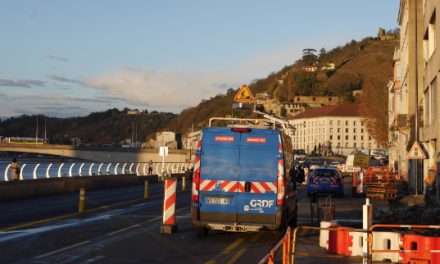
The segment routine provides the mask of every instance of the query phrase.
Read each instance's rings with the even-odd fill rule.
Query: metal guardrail
[[[29,179],[37,179],[62,177],[85,176],[113,175],[128,174],[135,174],[138,176],[157,175],[161,176],[165,173],[167,174],[176,173],[184,173],[187,169],[191,169],[193,165],[191,162],[153,162],[151,174],[149,171],[149,162],[117,162],[105,163],[83,162],[74,162],[57,162],[26,163],[20,164],[20,180]],[[11,172],[10,168],[11,164],[0,164],[0,175],[4,174],[3,181],[11,181]]]

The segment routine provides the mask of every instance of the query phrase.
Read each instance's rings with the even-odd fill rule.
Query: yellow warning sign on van
[[[247,86],[246,84],[243,84],[240,89],[237,93],[234,98],[234,101],[240,103],[247,103],[254,102],[254,98],[251,92]]]

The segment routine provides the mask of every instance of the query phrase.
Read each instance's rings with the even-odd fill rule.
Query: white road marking
[[[138,224],[137,224],[124,228],[120,229],[106,234],[106,236],[110,236],[126,231],[139,227],[141,226]]]
[[[41,259],[64,251],[77,247],[90,243],[92,241],[87,240],[78,243],[67,246],[53,251],[40,255],[34,258],[35,259]]]

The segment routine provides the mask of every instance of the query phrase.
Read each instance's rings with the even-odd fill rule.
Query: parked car
[[[342,197],[344,194],[343,181],[342,176],[336,168],[332,167],[321,167],[315,169],[309,173],[308,177],[307,188],[307,192],[309,195],[314,192],[321,193],[327,193]]]

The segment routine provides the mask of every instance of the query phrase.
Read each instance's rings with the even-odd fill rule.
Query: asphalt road
[[[160,234],[162,203],[162,183],[151,185],[151,199],[143,200],[143,186],[97,191],[87,193],[87,208],[92,210],[82,215],[76,215],[78,194],[73,194],[1,203],[0,227],[0,263],[212,263],[257,263],[280,239],[282,233],[275,231],[264,231],[256,233],[238,233],[210,232],[207,237],[197,238],[194,234],[190,216],[190,192],[178,192],[176,208],[178,232],[170,235]],[[341,220],[354,220],[359,219],[363,199],[350,197],[350,186],[346,186],[346,197],[333,199],[336,206],[336,216]],[[317,247],[317,237],[309,234],[300,234],[297,245],[303,256],[298,257],[299,263],[322,263],[323,259],[309,256],[305,252],[309,251],[320,254],[326,253]],[[303,187],[300,187],[299,224],[310,225],[310,204]],[[328,263],[351,263],[351,259],[328,256],[324,261]]]

